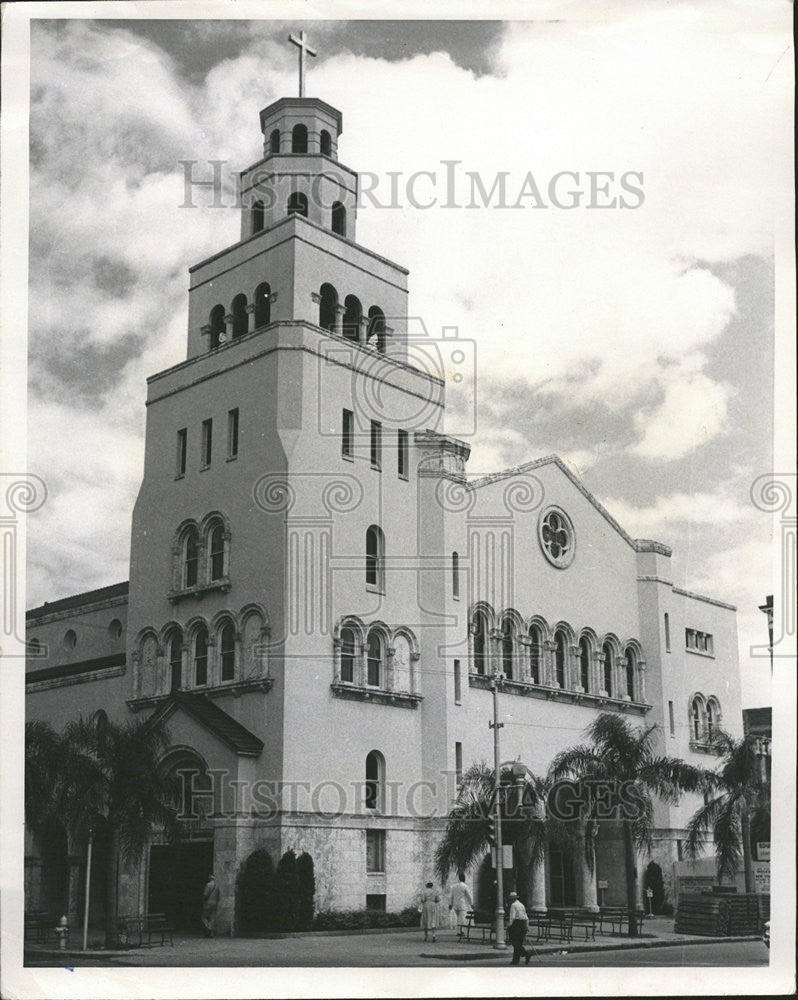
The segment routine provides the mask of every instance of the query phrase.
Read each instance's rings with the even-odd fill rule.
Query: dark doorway
[[[201,932],[201,912],[203,891],[209,875],[213,870],[213,841],[199,841],[164,845],[153,845],[150,850],[148,913],[165,913],[168,921],[172,922],[177,929]]]
[[[575,883],[572,857],[563,850],[550,850],[549,854],[550,868],[550,903],[552,907],[576,905]]]

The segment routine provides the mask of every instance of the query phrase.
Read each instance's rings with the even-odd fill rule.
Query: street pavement
[[[150,967],[376,967],[409,966],[494,967],[510,962],[511,950],[499,951],[478,941],[458,942],[455,933],[445,928],[438,933],[436,942],[425,942],[418,929],[370,933],[308,933],[259,938],[175,936],[174,945],[122,951],[70,950],[64,953],[42,948],[26,948],[25,965],[42,967],[131,966]],[[698,965],[723,966],[768,965],[768,951],[759,939],[750,936],[720,940],[674,934],[672,917],[647,919],[642,937],[636,939],[598,934],[595,941],[552,942],[540,943],[529,937],[526,944],[534,949],[531,965],[561,966],[576,965],[628,966],[651,965],[688,967]]]

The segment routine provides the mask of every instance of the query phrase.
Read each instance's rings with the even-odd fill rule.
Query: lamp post
[[[493,721],[488,723],[494,732],[494,784],[496,844],[496,890],[495,935],[494,950],[506,950],[507,946],[505,940],[505,914],[503,900],[503,855],[501,825],[501,797],[500,764],[501,760],[499,730],[504,725],[498,721],[498,693],[499,679],[498,674],[494,672],[491,685],[493,694]]]
[[[767,615],[767,620],[769,641],[768,645],[770,661],[771,676],[773,671],[773,595],[768,595],[763,605],[759,606],[759,610]]]

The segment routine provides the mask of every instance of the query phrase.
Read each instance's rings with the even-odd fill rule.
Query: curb
[[[543,945],[538,947],[529,941],[528,945],[539,955],[555,955],[564,952],[568,954],[623,950],[632,950],[720,943],[735,943],[761,940],[760,934],[728,937],[716,937],[698,936],[668,940],[659,939],[619,941],[569,945],[566,941],[556,945]],[[119,959],[132,954],[139,954],[146,949],[133,948],[125,950],[56,950],[30,949],[25,951],[25,956],[48,959],[89,958]],[[422,953],[422,957],[456,961],[471,961],[488,957],[503,958],[512,950],[508,948],[499,952],[491,948],[476,952],[436,953]],[[304,935],[293,934],[273,935],[273,939],[304,936],[308,937],[325,935],[352,934],[357,932],[310,932]]]

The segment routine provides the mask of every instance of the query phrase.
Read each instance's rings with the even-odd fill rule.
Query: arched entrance
[[[496,879],[495,870],[491,864],[491,857],[489,853],[480,864],[474,884],[475,896],[474,902],[476,909],[489,913],[494,913],[496,906]]]
[[[564,845],[550,845],[548,853],[549,885],[549,907],[555,907],[576,906],[576,882],[575,861],[572,850]]]
[[[167,755],[161,765],[164,770],[179,776],[184,793],[183,817],[179,821],[179,838],[171,843],[151,844],[149,856],[147,908],[149,913],[162,913],[180,930],[201,932],[202,893],[208,877],[213,870],[214,851],[213,832],[205,816],[213,809],[211,797],[197,794],[211,789],[212,783],[205,762],[199,754],[189,748],[178,748]]]

